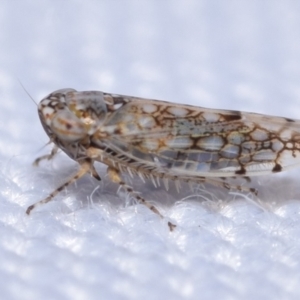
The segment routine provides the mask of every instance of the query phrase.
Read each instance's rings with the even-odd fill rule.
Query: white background
[[[64,1],[56,0],[34,1],[0,0],[0,295],[1,299],[300,299],[300,217],[299,172],[291,172],[284,175],[267,177],[253,181],[259,188],[259,202],[250,202],[246,195],[237,195],[211,188],[200,191],[192,191],[185,187],[179,195],[172,186],[169,194],[162,189],[155,190],[151,184],[143,185],[138,179],[131,182],[170,219],[178,225],[173,233],[169,232],[165,222],[140,205],[133,205],[124,195],[116,196],[117,187],[109,183],[105,175],[105,168],[99,164],[97,168],[103,179],[100,185],[88,176],[69,188],[52,202],[34,211],[30,217],[24,215],[27,206],[45,197],[76,170],[76,164],[62,153],[52,162],[43,162],[39,168],[32,167],[32,160],[50,151],[50,146],[44,147],[48,140],[39,121],[35,104],[20,86],[19,80],[37,102],[53,90],[70,87],[79,90],[96,90],[192,104],[200,106],[248,111],[299,118],[300,105],[300,1],[276,1],[158,0]]]

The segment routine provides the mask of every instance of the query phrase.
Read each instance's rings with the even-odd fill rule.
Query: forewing
[[[245,113],[234,111],[207,109],[193,106],[176,104],[160,101],[134,98],[134,100],[124,105],[113,113],[107,121],[103,130],[108,132],[108,137],[104,142],[107,148],[111,149],[132,163],[144,167],[155,167],[158,171],[175,175],[184,174],[190,176],[250,176],[264,173],[277,172],[300,163],[299,151],[300,147],[300,136],[299,132],[300,122],[279,117],[274,117],[251,113]]]

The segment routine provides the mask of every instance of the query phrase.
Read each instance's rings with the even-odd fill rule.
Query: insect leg
[[[34,166],[38,166],[41,161],[44,160],[49,160],[53,159],[53,158],[57,153],[59,149],[55,144],[52,149],[50,154],[44,155],[40,157],[37,158],[33,163]]]
[[[139,203],[144,205],[150,209],[150,210],[158,215],[162,218],[163,218],[163,216],[156,207],[151,204],[142,197],[135,192],[132,187],[126,184],[122,179],[120,175],[120,171],[115,168],[111,167],[109,167],[108,166],[107,173],[109,177],[112,182],[117,183],[131,196],[135,198]],[[174,231],[172,230],[177,226],[168,221],[168,224],[170,231]]]
[[[48,203],[50,201],[60,192],[83,176],[88,173],[91,173],[92,176],[98,180],[101,180],[93,165],[93,161],[89,159],[87,159],[82,162],[78,162],[80,163],[80,167],[77,173],[67,181],[51,193],[49,196],[42,200],[34,204],[29,206],[25,212],[29,215],[33,209],[34,209],[38,206]]]
[[[217,187],[221,187],[226,189],[229,190],[233,190],[243,192],[249,192],[257,196],[258,192],[255,188],[251,188],[251,187],[233,184],[231,181],[237,178],[225,177],[214,177],[216,178],[211,177],[211,178],[206,177],[202,177],[195,180],[193,180],[187,179],[183,181],[190,182],[188,181],[199,183],[205,183],[210,184]],[[248,177],[242,177],[243,180],[244,178],[247,182],[248,181]]]

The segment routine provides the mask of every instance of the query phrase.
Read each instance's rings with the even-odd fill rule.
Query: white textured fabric
[[[142,205],[133,205],[124,195],[116,196],[117,187],[105,178],[105,168],[99,164],[97,168],[103,179],[100,185],[88,175],[57,197],[50,203],[34,211],[30,217],[24,214],[27,206],[45,197],[76,170],[76,164],[62,153],[52,162],[43,162],[39,168],[33,168],[32,160],[50,151],[50,146],[43,148],[48,141],[39,121],[35,105],[19,84],[19,79],[36,102],[54,90],[68,87],[80,90],[96,90],[193,104],[206,107],[242,110],[298,118],[300,106],[300,1],[238,1],[163,0],[151,1],[130,0],[94,1],[53,1],[2,0],[0,4],[0,247],[0,299],[300,299],[300,192],[298,171],[254,180],[253,184],[258,187],[260,202],[249,201],[248,196],[207,187],[192,191],[185,186],[178,195],[173,185],[169,193],[161,189],[154,189],[151,183],[144,185],[137,179],[131,182],[170,219],[178,225],[174,232],[169,232],[166,223]]]

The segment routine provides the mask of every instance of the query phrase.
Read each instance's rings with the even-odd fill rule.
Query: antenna
[[[26,89],[18,77],[17,79],[18,81],[21,86],[25,92],[34,103],[37,107],[38,105],[36,102]]]

